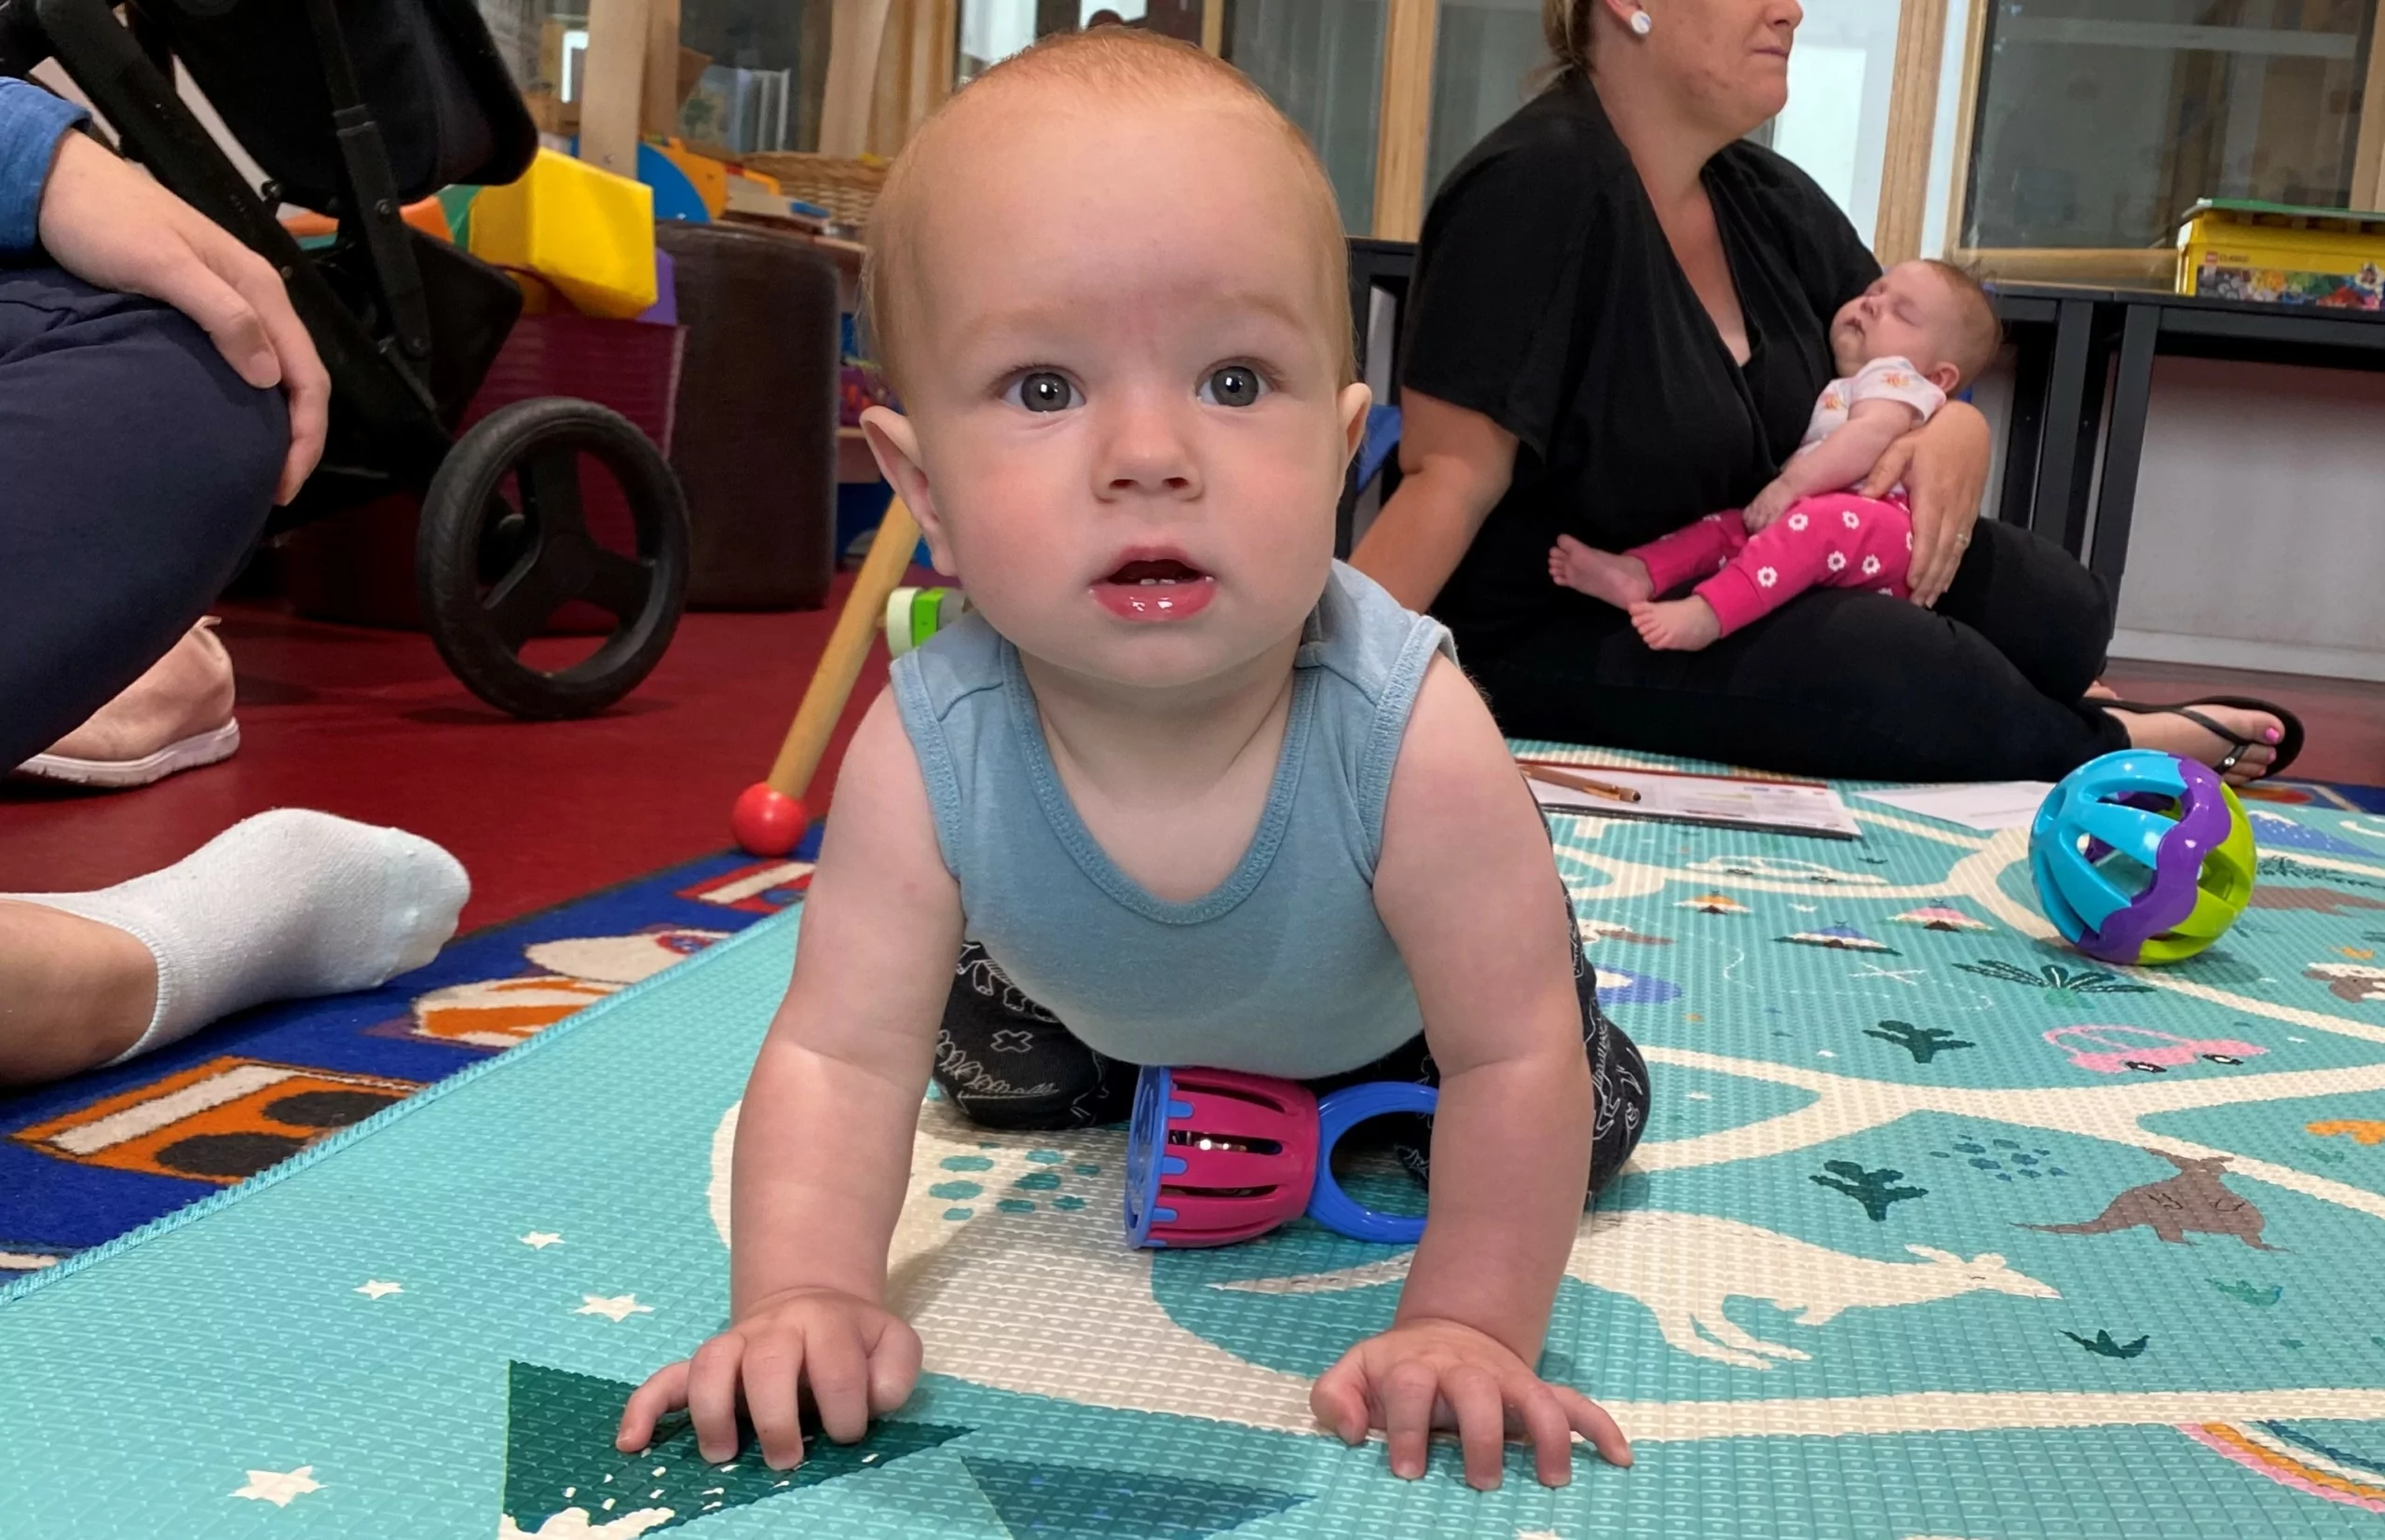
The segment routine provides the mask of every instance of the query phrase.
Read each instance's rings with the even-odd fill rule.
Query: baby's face
[[[1329,287],[1299,216],[1297,161],[1265,124],[1199,100],[1085,106],[1022,89],[972,109],[965,136],[936,162],[910,279],[898,293],[907,426],[888,415],[877,425],[893,445],[911,440],[916,479],[905,485],[942,572],[957,577],[991,623],[1029,657],[1091,678],[1138,687],[1191,686],[1251,663],[1296,632],[1326,582],[1343,470],[1368,400],[1364,387],[1341,387],[1337,327],[1348,324],[1338,283]]]
[[[1927,375],[1953,367],[1949,361],[1958,351],[1964,320],[1957,293],[1938,270],[1915,260],[1891,266],[1861,295],[1843,306],[1833,320],[1831,335],[1834,362],[1841,376],[1851,375],[1866,362],[1891,356],[1906,358]]]

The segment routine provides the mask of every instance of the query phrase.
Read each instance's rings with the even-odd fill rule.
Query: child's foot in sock
[[[157,963],[157,1011],[146,1031],[122,1057],[148,1051],[234,1012],[268,1001],[368,988],[430,961],[451,934],[470,886],[466,872],[445,850],[418,837],[306,810],[281,809],[248,818],[175,865],[104,890],[73,893],[2,895],[82,916],[128,933],[147,946]]]
[[[1629,610],[1633,624],[1648,647],[1656,650],[1699,650],[1710,645],[1720,634],[1719,618],[1704,598],[1694,595],[1675,601],[1634,604]]]
[[[1653,586],[1645,563],[1637,557],[1593,550],[1571,536],[1560,535],[1548,556],[1551,579],[1626,610],[1653,598]]]

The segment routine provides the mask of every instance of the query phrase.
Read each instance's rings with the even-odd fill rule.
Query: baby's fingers
[[[745,1343],[733,1332],[724,1332],[702,1343],[688,1364],[687,1400],[702,1456],[708,1462],[718,1463],[732,1460],[741,1442],[738,1423],[740,1371]]]
[[[649,1377],[628,1398],[617,1434],[616,1448],[625,1452],[634,1452],[647,1447],[659,1417],[685,1404],[689,1366],[684,1359],[668,1365]]]
[[[1534,1377],[1526,1384],[1519,1386],[1512,1399],[1522,1431],[1534,1449],[1536,1479],[1544,1486],[1560,1487],[1571,1483],[1573,1426],[1556,1391]]]
[[[1390,1469],[1397,1478],[1419,1479],[1425,1472],[1432,1417],[1438,1398],[1438,1376],[1429,1365],[1416,1358],[1397,1363],[1384,1379],[1382,1397]]]
[[[823,1429],[835,1442],[851,1444],[866,1435],[870,1412],[868,1359],[860,1335],[849,1320],[840,1318],[818,1323],[807,1336],[806,1346],[808,1381]]]
[[[1345,1356],[1320,1377],[1312,1387],[1311,1409],[1316,1423],[1352,1448],[1365,1441],[1370,1426],[1369,1411],[1363,1390],[1363,1372],[1351,1356]]]
[[[921,1368],[922,1346],[915,1330],[890,1316],[886,1318],[876,1340],[868,1345],[869,1411],[874,1414],[891,1413],[900,1408],[909,1397]]]
[[[1550,1390],[1563,1410],[1570,1426],[1585,1438],[1608,1464],[1627,1467],[1633,1463],[1633,1455],[1628,1440],[1619,1426],[1604,1411],[1577,1391],[1566,1386],[1550,1386]]]
[[[1441,1393],[1456,1422],[1467,1485],[1480,1491],[1493,1491],[1501,1484],[1505,1453],[1506,1410],[1499,1383],[1489,1371],[1477,1366],[1462,1365],[1448,1371]]]
[[[805,1339],[793,1332],[784,1332],[756,1342],[745,1355],[741,1368],[746,1411],[767,1465],[782,1470],[799,1465],[805,1453],[798,1411],[798,1385],[805,1360]]]

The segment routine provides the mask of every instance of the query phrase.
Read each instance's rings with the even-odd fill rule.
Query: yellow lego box
[[[2385,302],[2385,213],[2270,204],[2251,201],[2204,199],[2190,209],[2178,232],[2177,293],[2189,295],[2299,306],[2378,310]]]

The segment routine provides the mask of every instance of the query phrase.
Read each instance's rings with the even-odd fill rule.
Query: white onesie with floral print
[[[1891,356],[1867,361],[1851,376],[1834,379],[1820,392],[1797,452],[1814,447],[1847,424],[1854,407],[1866,401],[1886,399],[1903,402],[1916,411],[1915,427],[1929,420],[1947,400],[1944,394],[1903,356]]]

